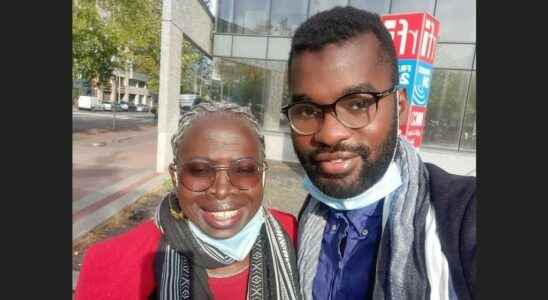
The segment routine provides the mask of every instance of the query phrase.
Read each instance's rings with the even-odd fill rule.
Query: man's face
[[[292,137],[296,154],[312,182],[327,195],[338,198],[345,198],[357,195],[374,185],[384,174],[392,158],[397,138],[397,126],[395,94],[380,99],[375,119],[365,127],[355,129],[347,128],[338,121],[332,112],[325,111],[322,127],[313,135],[301,135],[292,130]],[[320,105],[330,104],[350,90],[360,87],[365,91],[378,92],[392,87],[390,63],[379,60],[379,42],[371,32],[352,39],[341,45],[331,44],[318,51],[307,51],[295,57],[290,67],[291,77],[290,85],[293,97],[303,97],[313,103]]]

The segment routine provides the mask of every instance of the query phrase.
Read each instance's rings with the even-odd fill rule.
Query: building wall
[[[182,30],[184,34],[188,36],[188,38],[204,52],[210,56],[212,55],[211,48],[212,50],[211,34],[214,28],[214,17],[200,0],[187,0],[183,2],[183,26]]]
[[[267,135],[267,140],[271,139],[277,157],[291,157],[292,146],[281,138],[288,138],[289,128],[285,119],[279,112],[278,107],[287,103],[287,86],[285,78],[285,71],[291,38],[296,27],[312,14],[339,5],[350,5],[371,10],[380,14],[386,14],[404,12],[426,12],[439,19],[441,30],[434,67],[431,91],[426,118],[427,122],[423,144],[425,148],[441,148],[456,151],[475,151],[476,145],[476,63],[475,10],[476,0],[329,0],[223,0],[218,2],[216,30],[213,39],[213,53],[216,67],[223,85],[221,96],[232,101],[242,102],[242,95],[253,92],[258,98],[247,101],[256,104],[256,112]],[[232,68],[218,68],[224,65],[232,65]]]
[[[152,105],[152,101],[151,94],[147,87],[148,77],[144,74],[137,72],[128,73],[133,76],[127,79],[125,71],[114,71],[115,76],[110,79],[109,85],[96,91],[98,99],[102,101],[115,102],[118,96],[120,96],[120,102],[131,102],[132,95],[136,95],[134,97],[133,105],[142,104]],[[136,87],[130,85],[130,79],[137,80],[141,86],[144,81],[144,87]],[[121,95],[118,95],[119,91]]]

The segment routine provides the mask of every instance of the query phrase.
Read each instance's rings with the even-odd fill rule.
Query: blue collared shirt
[[[327,219],[327,223],[324,231],[317,270],[313,285],[313,299],[371,299],[374,283],[375,268],[382,227],[382,211],[384,199],[379,201],[360,209],[345,211],[330,209]]]

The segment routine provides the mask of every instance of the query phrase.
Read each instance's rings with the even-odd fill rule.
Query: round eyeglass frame
[[[352,126],[341,120],[337,114],[336,106],[341,100],[348,99],[348,97],[358,94],[366,94],[372,97],[375,104],[375,109],[378,110],[378,103],[381,99],[390,95],[399,90],[399,85],[395,85],[390,88],[380,92],[363,92],[359,91],[346,94],[336,99],[333,103],[324,105],[319,105],[305,100],[294,102],[283,107],[281,111],[286,117],[289,121],[291,128],[296,132],[301,135],[312,135],[316,133],[321,129],[321,125],[317,127],[314,131],[310,132],[305,132],[299,129],[295,126],[293,121],[290,115],[290,109],[299,104],[307,104],[319,108],[322,112],[322,121],[327,110],[332,111],[338,122],[348,128],[356,129],[365,127],[373,122],[374,118],[370,120],[362,125],[356,126]]]
[[[190,160],[186,162],[181,163],[180,167],[178,167],[173,163],[169,165],[169,168],[174,171],[177,175],[179,179],[179,183],[188,189],[194,192],[201,192],[205,191],[215,184],[217,177],[217,173],[220,171],[225,171],[231,185],[240,189],[241,190],[248,190],[254,187],[260,180],[261,175],[268,169],[268,165],[266,161],[248,157],[244,157],[231,161],[229,166],[221,166],[215,165],[209,161],[204,159],[194,160]],[[208,179],[209,181],[207,187],[196,189],[194,188],[183,180],[183,176],[179,173],[182,172],[184,168],[183,166],[189,163],[196,162],[196,161],[208,163],[210,167],[214,170],[214,175],[210,175]],[[229,170],[237,163],[244,160],[252,160],[256,162],[257,166],[257,171],[258,179],[256,183],[249,187],[241,187],[240,185],[234,184],[234,180],[231,176]]]

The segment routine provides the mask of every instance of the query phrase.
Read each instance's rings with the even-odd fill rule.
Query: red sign
[[[405,139],[411,143],[414,147],[418,149],[422,142],[422,134],[425,126],[426,116],[426,107],[421,106],[412,105],[408,107],[408,113],[407,118],[400,127],[400,135]]]
[[[381,18],[392,37],[396,50],[399,59],[418,59],[427,63],[433,64],[436,46],[439,35],[439,21],[430,15],[425,13],[403,13],[401,14],[394,14],[382,16]]]

